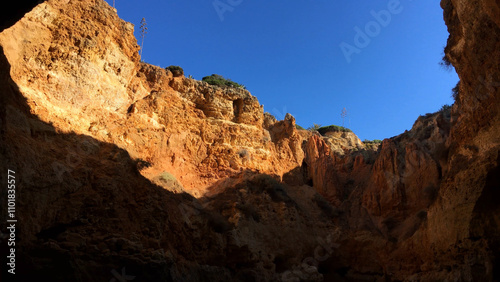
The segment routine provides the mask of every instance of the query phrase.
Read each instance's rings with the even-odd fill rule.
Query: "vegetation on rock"
[[[329,132],[352,132],[351,130],[345,127],[341,126],[333,125],[328,125],[330,126],[326,126],[318,128],[317,131],[322,135],[323,135]]]
[[[171,65],[165,68],[170,71],[171,71],[174,77],[178,77],[184,75],[184,73],[183,69],[179,66],[177,66]]]
[[[307,130],[312,131],[317,131],[321,126],[321,124],[319,124],[313,123],[313,125],[307,128]]]
[[[243,85],[235,82],[230,79],[224,78],[223,76],[216,74],[211,74],[213,75],[202,77],[202,81],[206,82],[211,85],[220,86],[226,86],[230,87],[246,89],[247,88]]]
[[[382,143],[382,140],[377,139],[371,140],[366,139],[362,142],[366,144],[368,143],[369,144],[378,144]]]
[[[452,108],[451,107],[451,106],[447,104],[446,104],[444,105],[443,105],[439,111],[442,112],[446,111]]]
[[[446,55],[443,55],[441,62],[439,62],[439,65],[443,67],[444,69],[449,70],[453,69],[453,67],[452,63],[451,63]]]

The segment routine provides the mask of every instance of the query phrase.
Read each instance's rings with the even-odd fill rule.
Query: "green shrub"
[[[165,68],[170,71],[171,71],[174,77],[178,77],[183,75],[184,73],[183,69],[179,66],[176,66],[172,65]]]
[[[296,129],[301,130],[306,130],[301,126],[296,124]]]
[[[364,143],[377,144],[382,143],[382,140],[377,139],[371,140],[366,139],[362,142]]]
[[[334,125],[330,125],[330,126],[321,127],[316,130],[322,135],[324,135],[328,132],[353,132],[349,129],[341,126]]]
[[[444,105],[443,105],[439,111],[442,112],[449,110],[451,107],[451,106],[446,104]]]
[[[223,76],[217,74],[213,74],[209,76],[207,76],[202,78],[202,81],[204,81],[211,85],[220,86],[224,86],[238,88],[246,89],[247,88],[243,85],[232,81],[232,80],[224,78]]]
[[[165,171],[163,172],[159,175],[159,179],[166,182],[171,181],[177,181],[175,177],[170,173]]]
[[[446,69],[450,69],[452,68],[452,64],[451,63],[447,57],[448,56],[444,55],[441,60],[440,65],[444,67]]]
[[[184,192],[184,189],[182,185],[175,177],[175,176],[168,172],[164,171],[156,177],[155,177],[154,181],[158,184],[166,188],[168,187],[168,190],[178,193]]]
[[[439,62],[439,66],[440,65],[446,70],[450,71],[453,67],[452,63],[450,62],[448,57],[446,55],[446,46],[445,49],[443,52],[444,54],[442,58],[441,62]]]

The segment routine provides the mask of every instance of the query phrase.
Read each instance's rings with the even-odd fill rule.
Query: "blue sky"
[[[115,6],[121,18],[134,24],[136,37],[140,38],[140,20],[144,17],[148,24],[148,32],[144,42],[143,61],[159,66],[180,65],[187,75],[192,75],[196,80],[214,73],[222,75],[244,85],[264,106],[264,110],[282,119],[287,111],[296,117],[297,124],[307,128],[314,123],[323,125],[342,124],[341,111],[345,107],[349,114],[344,123],[362,139],[382,139],[391,137],[410,129],[419,115],[437,111],[443,104],[452,104],[451,90],[459,79],[454,70],[448,71],[439,66],[448,34],[442,15],[442,10],[436,1],[389,0],[377,1],[356,0],[346,1],[316,0],[205,0],[146,0],[139,2],[135,0],[116,0]],[[112,6],[113,0],[107,0]]]

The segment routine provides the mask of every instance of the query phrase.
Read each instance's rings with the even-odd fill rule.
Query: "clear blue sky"
[[[341,111],[346,106],[350,117],[344,122],[362,139],[382,139],[391,137],[410,129],[419,115],[437,111],[443,104],[452,104],[451,90],[459,79],[454,70],[447,71],[439,65],[448,34],[438,1],[386,0],[381,1],[283,0],[190,0],[116,0],[116,8],[121,18],[134,24],[136,37],[140,38],[139,26],[142,17],[146,18],[148,28],[143,51],[143,61],[163,67],[177,65],[183,67],[186,76],[191,74],[196,80],[214,73],[222,75],[244,85],[264,106],[264,110],[282,119],[287,111],[295,116],[298,124],[306,128],[314,123],[323,125],[342,124]],[[342,42],[358,49],[347,60],[340,46]],[[355,27],[363,31],[369,40],[358,34]],[[378,21],[371,12],[382,12]],[[113,0],[106,0],[112,6]]]

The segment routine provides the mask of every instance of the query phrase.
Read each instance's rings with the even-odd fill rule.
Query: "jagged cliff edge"
[[[498,280],[499,259],[499,210],[493,201],[498,194],[498,153],[499,149],[498,116],[499,46],[498,4],[493,1],[458,2],[441,1],[450,33],[446,54],[461,78],[459,99],[450,112],[442,112],[419,118],[411,131],[384,141],[377,153],[365,147],[355,136],[331,136],[327,138],[296,130],[293,117],[277,122],[264,113],[256,98],[244,90],[215,87],[183,77],[176,77],[164,69],[139,62],[132,26],[118,18],[115,11],[104,2],[87,0],[67,2],[47,1],[39,5],[12,27],[0,34],[2,50],[2,167],[16,170],[20,175],[17,196],[19,277],[85,281],[95,278],[112,279],[111,270],[123,267],[142,280],[244,280],[249,277],[259,280],[286,280],[433,279]]]

